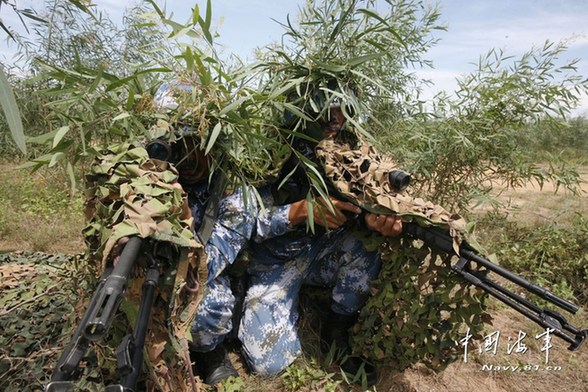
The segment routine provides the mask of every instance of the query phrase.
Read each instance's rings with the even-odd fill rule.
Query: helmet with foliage
[[[316,140],[322,139],[321,131],[330,120],[333,112],[332,109],[340,109],[346,120],[352,119],[356,111],[357,102],[353,89],[334,78],[330,78],[313,82],[307,82],[295,86],[290,94],[288,94],[284,112],[284,127],[290,130],[302,132]]]
[[[198,83],[189,83],[183,80],[177,80],[170,82],[166,82],[161,85],[155,94],[153,100],[154,108],[159,112],[168,116],[169,122],[159,121],[156,128],[166,130],[168,132],[161,132],[149,141],[146,146],[150,158],[169,162],[174,164],[180,173],[180,182],[187,184],[195,183],[203,179],[209,168],[208,160],[204,155],[196,124],[197,120],[191,114],[190,103],[195,101],[194,97],[197,91]]]
[[[177,110],[180,105],[180,102],[185,102],[188,96],[192,95],[194,89],[194,85],[183,81],[174,81],[170,82],[165,82],[160,85],[153,98],[153,103],[156,110],[169,112]]]

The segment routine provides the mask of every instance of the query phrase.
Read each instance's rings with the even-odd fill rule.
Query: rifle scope
[[[160,139],[156,139],[149,142],[144,148],[148,151],[149,158],[164,161],[171,161],[173,155],[172,148],[170,144]]]
[[[401,192],[405,190],[409,186],[411,178],[410,174],[407,173],[401,170],[393,170],[388,173],[388,179],[391,186],[396,192]]]

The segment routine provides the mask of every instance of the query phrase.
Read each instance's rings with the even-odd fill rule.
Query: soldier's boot
[[[205,384],[212,385],[216,385],[232,376],[238,377],[238,373],[229,359],[225,346],[221,343],[216,348],[209,352],[199,352],[191,351],[191,356],[195,363],[203,379]]]
[[[368,387],[375,385],[378,377],[376,368],[363,356],[352,355],[351,345],[349,339],[349,330],[356,321],[356,316],[341,315],[330,310],[327,321],[323,324],[321,334],[321,349],[323,353],[329,353],[334,347],[334,359],[339,362],[340,368],[355,382],[362,384],[363,380],[363,374],[365,374],[365,381]]]

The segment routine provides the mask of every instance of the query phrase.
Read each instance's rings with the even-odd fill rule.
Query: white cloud
[[[432,60],[436,70],[423,73],[435,82],[435,89],[454,91],[456,85],[454,78],[460,75],[474,71],[480,56],[486,55],[490,49],[501,49],[508,55],[518,58],[533,48],[541,47],[547,40],[554,42],[564,41],[569,49],[559,57],[562,63],[576,58],[580,59],[577,65],[579,74],[588,77],[588,26],[585,21],[588,20],[588,9],[585,2],[566,0],[555,2],[544,0],[519,0],[515,1],[499,0],[490,1],[472,0],[467,2],[447,0],[441,0],[442,11],[441,18],[447,22],[448,31],[435,34],[441,41],[425,56]],[[582,110],[588,110],[587,98],[582,99]]]

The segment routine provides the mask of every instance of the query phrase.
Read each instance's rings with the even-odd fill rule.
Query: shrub
[[[504,267],[508,268],[532,281],[549,289],[558,295],[573,301],[577,300],[581,303],[588,301],[588,220],[582,214],[577,214],[566,227],[553,223],[529,227],[516,222],[506,220],[505,216],[490,214],[487,218],[480,221],[480,226],[484,227],[490,221],[494,229],[486,227],[485,230],[495,230],[500,227],[500,234],[487,246],[495,252]]]
[[[0,233],[4,242],[3,247],[17,247],[21,250],[42,251],[80,251],[83,245],[81,235],[84,219],[82,210],[83,199],[79,194],[74,197],[70,197],[67,189],[68,183],[63,181],[60,174],[54,170],[48,170],[43,174],[38,172],[31,175],[25,171],[14,169],[12,165],[0,165]]]

